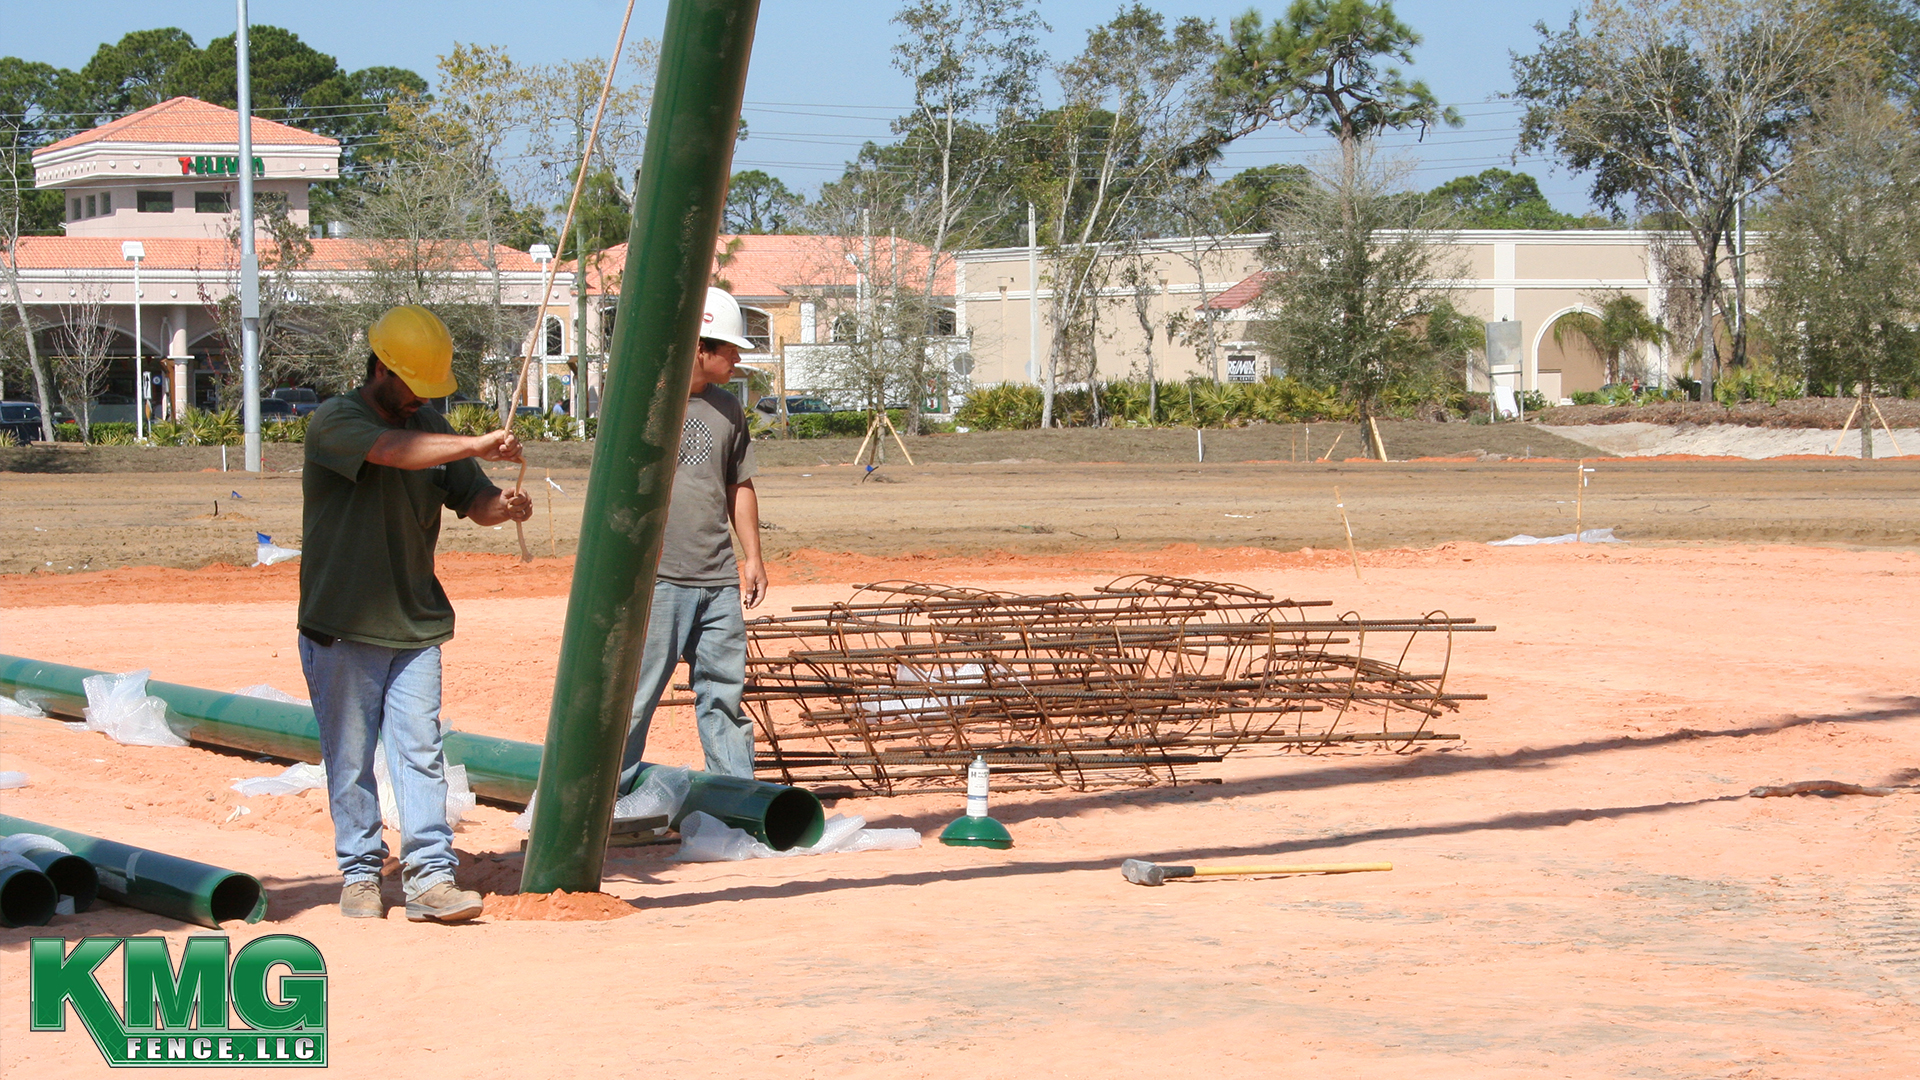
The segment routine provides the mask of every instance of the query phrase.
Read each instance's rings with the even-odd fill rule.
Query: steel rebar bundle
[[[767,746],[760,763],[789,783],[845,782],[886,794],[906,785],[958,785],[973,757],[984,754],[1004,786],[1084,786],[1098,779],[1138,783],[1179,780],[1182,770],[1255,745],[1309,752],[1340,744],[1371,743],[1402,751],[1424,741],[1458,738],[1430,730],[1432,720],[1484,695],[1453,693],[1445,687],[1454,634],[1495,629],[1438,612],[1411,619],[1366,620],[1353,613],[1328,618],[1331,601],[1282,600],[1240,585],[1137,574],[1081,594],[1021,595],[898,581],[859,586],[847,601],[750,621],[746,701]],[[1411,664],[1417,642],[1423,661]]]

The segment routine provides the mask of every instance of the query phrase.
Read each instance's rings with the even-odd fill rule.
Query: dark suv
[[[30,402],[0,402],[0,444],[25,445],[42,437],[41,414],[38,406]]]

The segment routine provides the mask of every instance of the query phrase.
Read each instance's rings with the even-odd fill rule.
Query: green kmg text
[[[231,942],[227,936],[202,935],[186,938],[176,970],[165,937],[87,937],[68,950],[64,938],[34,938],[31,942],[31,1031],[64,1031],[69,1002],[109,1065],[172,1067],[272,1066],[325,1067],[327,984],[324,960],[314,944],[292,935],[268,935],[255,939],[230,956]],[[124,976],[123,1010],[116,1013],[95,974],[116,949],[121,952]]]

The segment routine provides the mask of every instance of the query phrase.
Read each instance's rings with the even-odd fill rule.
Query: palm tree
[[[1553,324],[1553,337],[1556,344],[1564,346],[1567,334],[1577,335],[1605,359],[1608,385],[1621,382],[1622,357],[1635,346],[1645,344],[1664,344],[1670,336],[1667,329],[1651,317],[1639,300],[1619,294],[1603,302],[1599,316],[1585,311],[1568,313]]]

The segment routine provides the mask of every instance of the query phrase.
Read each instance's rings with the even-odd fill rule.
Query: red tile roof
[[[864,238],[809,235],[722,235],[718,241],[723,250],[733,241],[739,241],[727,266],[715,270],[730,283],[732,294],[745,298],[777,298],[810,288],[833,287],[853,288],[857,273],[846,257],[861,252]],[[900,270],[910,280],[926,280],[928,249],[917,243],[874,238],[875,261],[883,267],[891,266],[889,255],[897,254]],[[623,243],[598,254],[589,265],[588,284],[589,294],[617,294],[629,247]],[[949,257],[939,269],[936,287],[945,295],[953,295],[955,279],[953,263]],[[569,272],[575,264],[571,260],[561,263],[560,271]]]
[[[125,270],[131,266],[121,255],[122,238],[22,236],[19,241],[18,264],[21,270]],[[145,253],[141,266],[148,270],[216,270],[238,266],[238,244],[219,239],[141,238]],[[303,269],[319,270],[348,269],[364,266],[381,245],[375,241],[360,239],[318,239],[310,241],[314,252],[304,261]],[[511,272],[535,272],[541,267],[525,252],[499,245],[494,251],[502,269]],[[462,270],[476,271],[483,268],[477,252],[448,251],[435,254]],[[263,263],[271,263],[276,257],[269,243],[260,252]]]
[[[1231,311],[1246,307],[1256,300],[1272,276],[1269,271],[1258,271],[1210,299],[1197,310]]]
[[[35,156],[90,143],[104,141],[133,143],[188,144],[204,143],[237,144],[238,135],[238,112],[182,95],[61,140],[35,152]],[[251,137],[255,147],[282,145],[338,146],[338,141],[281,123],[254,117],[251,121]]]

